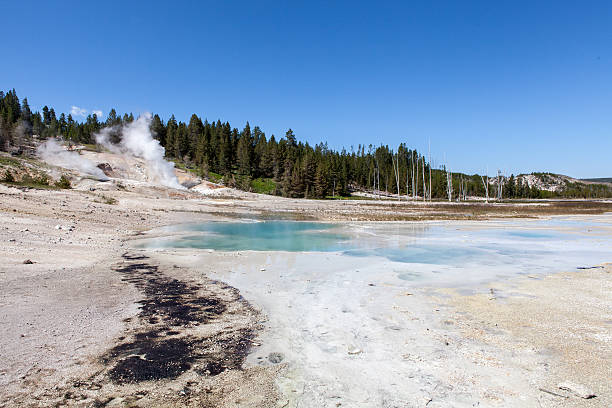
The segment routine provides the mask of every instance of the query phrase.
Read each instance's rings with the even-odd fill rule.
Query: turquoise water
[[[283,221],[267,221],[263,222],[212,222],[187,226],[182,230],[188,234],[166,243],[159,243],[158,247],[211,249],[225,251],[240,251],[244,250],[263,251],[315,251],[324,252],[344,250],[350,247],[350,236],[341,232],[331,224],[307,222]],[[192,236],[190,232],[198,233]]]
[[[147,248],[192,248],[226,251],[337,252],[347,256],[383,258],[392,262],[409,265],[417,264],[443,266],[449,268],[478,268],[487,267],[498,270],[516,269],[523,273],[542,272],[561,267],[591,265],[612,260],[612,237],[609,233],[611,224],[556,220],[553,224],[548,220],[538,221],[523,221],[489,224],[432,223],[364,224],[341,224],[289,221],[233,222],[212,222],[179,226],[171,230],[178,235],[163,239],[146,240],[141,246]],[[405,270],[399,275],[404,279],[412,279],[415,272]],[[591,235],[584,233],[592,229],[596,232]]]

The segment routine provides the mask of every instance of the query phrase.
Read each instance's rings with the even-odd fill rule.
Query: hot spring
[[[387,261],[399,278],[406,281],[448,284],[479,281],[515,274],[547,273],[564,269],[586,267],[609,260],[612,246],[612,223],[578,218],[556,218],[548,220],[477,222],[434,222],[412,223],[329,223],[273,220],[269,221],[210,222],[198,224],[188,224],[163,228],[162,232],[171,236],[147,240],[138,245],[143,248],[168,249],[205,249],[224,252],[249,251],[267,252],[271,254],[291,252],[308,253],[334,253],[346,257],[360,258],[364,265],[374,259]]]

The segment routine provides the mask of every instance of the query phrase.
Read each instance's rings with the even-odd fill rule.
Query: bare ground
[[[236,290],[222,283],[211,281],[193,271],[155,264],[136,252],[126,252],[124,240],[143,230],[168,223],[207,218],[203,215],[181,212],[182,200],[165,199],[179,207],[179,211],[169,213],[140,205],[132,193],[123,193],[128,204],[106,204],[89,191],[22,190],[0,186],[0,240],[3,244],[0,272],[2,287],[0,302],[2,359],[0,365],[0,406],[43,406],[56,405],[99,406],[128,405],[137,406],[223,406],[241,401],[248,406],[268,406],[275,400],[274,369],[254,368],[242,369],[242,362],[257,334],[260,317],[240,296]]]
[[[534,390],[539,391],[539,405],[543,407],[612,407],[612,263],[580,271],[559,273],[542,277],[525,277],[508,282],[492,284],[490,293],[465,296],[456,294],[450,303],[454,308],[454,317],[463,336],[503,350],[511,350],[515,359],[529,369]],[[595,398],[585,399],[559,389],[558,385],[567,381],[586,386],[595,394]]]

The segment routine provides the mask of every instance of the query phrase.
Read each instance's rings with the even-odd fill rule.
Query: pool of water
[[[394,223],[386,224],[364,223],[332,223],[285,221],[210,222],[177,226],[171,229],[171,236],[144,241],[140,246],[147,248],[190,248],[223,251],[317,252],[335,252],[346,256],[366,258],[383,258],[397,265],[412,266],[425,265],[429,274],[450,274],[449,269],[460,269],[465,272],[474,269],[483,269],[519,273],[547,272],[560,268],[582,267],[612,260],[612,217],[594,222],[571,219],[539,220],[469,223],[454,222],[436,223]],[[401,279],[414,280],[416,276],[424,276],[423,270],[401,269],[396,272]]]
[[[171,248],[187,248],[210,249],[224,251],[241,251],[248,250],[257,251],[330,252],[341,251],[351,247],[351,237],[340,228],[332,224],[309,222],[285,221],[253,222],[212,222],[182,226],[173,230],[183,234],[175,239],[152,242],[147,246]]]

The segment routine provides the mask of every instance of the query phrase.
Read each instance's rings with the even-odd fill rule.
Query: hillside
[[[582,197],[586,198],[595,197],[608,197],[612,196],[612,184],[602,181],[605,179],[581,180],[564,175],[549,173],[532,173],[530,174],[522,174],[517,176],[517,180],[520,180],[531,188],[535,188],[543,192],[553,193],[561,197],[575,198]]]
[[[580,179],[580,181],[586,182],[605,183],[612,183],[612,177],[607,177],[609,178],[596,178]]]

